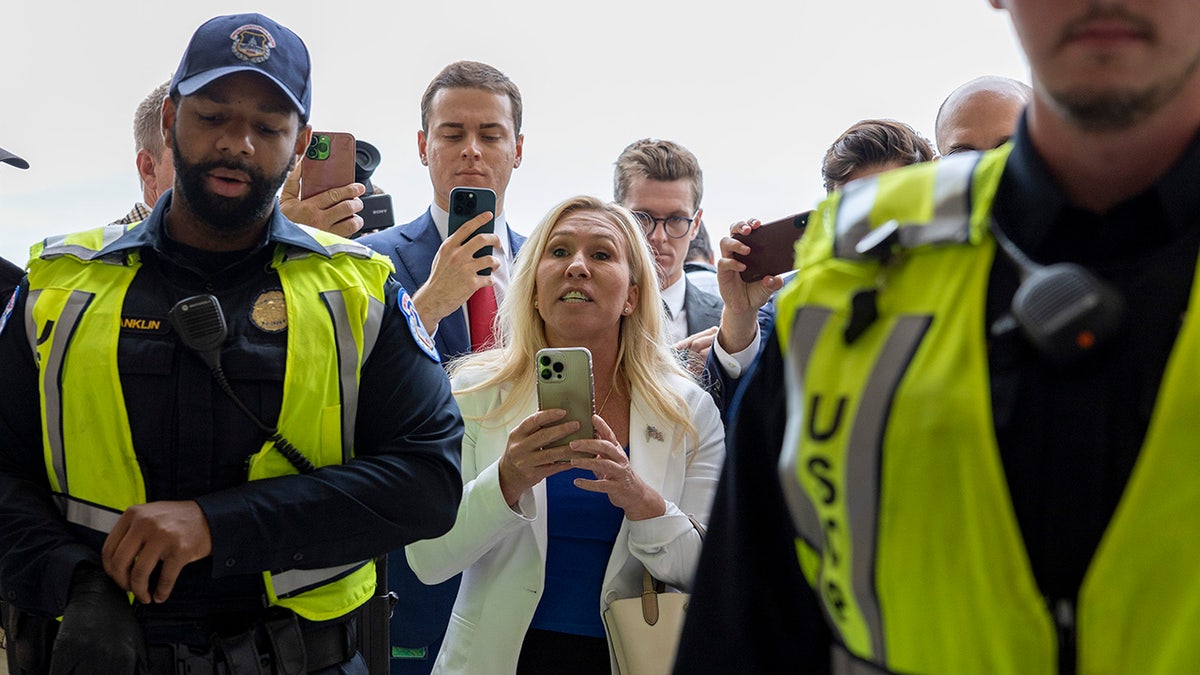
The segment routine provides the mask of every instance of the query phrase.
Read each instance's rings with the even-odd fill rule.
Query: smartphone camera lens
[[[539,362],[543,367],[549,365],[551,360],[549,356],[544,355],[540,358]]]
[[[547,381],[551,379],[552,375],[551,371],[548,369],[541,369],[541,375],[542,379]]]
[[[555,362],[552,367],[556,373],[560,373],[563,371],[564,365],[562,362]]]

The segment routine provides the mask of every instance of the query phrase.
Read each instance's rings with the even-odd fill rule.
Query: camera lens
[[[317,145],[318,152],[323,155],[328,153],[330,146],[328,140],[323,138]]]
[[[553,365],[553,369],[556,373],[560,373],[563,371],[564,365],[562,362],[555,362]]]
[[[550,369],[542,369],[541,372],[541,376],[543,380],[549,380],[552,375]]]
[[[544,355],[540,358],[539,363],[543,366],[548,366],[550,363],[550,357],[546,355]]]

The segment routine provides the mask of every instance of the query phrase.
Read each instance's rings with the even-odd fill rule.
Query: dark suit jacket
[[[684,308],[687,326],[687,336],[711,327],[719,325],[724,302],[720,297],[702,290],[685,278]]]
[[[390,645],[405,651],[409,658],[392,658],[391,674],[422,675],[429,673],[446,630],[460,582],[461,574],[438,585],[426,586],[411,572],[402,549],[387,554],[388,589],[399,597],[390,621]],[[430,277],[433,260],[442,241],[429,209],[412,222],[362,237],[358,241],[389,257],[395,266],[395,277],[410,294],[422,286]],[[439,322],[433,341],[444,363],[456,356],[470,352],[469,330],[461,307]],[[526,238],[509,228],[509,249],[514,257]]]
[[[738,379],[731,379],[718,360],[713,349],[709,351],[702,380],[712,395],[727,427],[729,426],[728,410],[740,384],[747,380],[745,371]],[[764,306],[758,310],[757,317],[760,334],[759,351],[751,363],[757,362],[766,346],[769,338],[774,329],[774,295]]]
[[[386,229],[359,239],[361,243],[391,258],[395,268],[395,277],[411,295],[429,279],[433,260],[442,241],[429,209],[411,223]],[[444,363],[454,357],[471,352],[469,332],[464,312],[461,307],[441,320],[437,327],[426,326],[432,333],[435,328],[434,341]],[[509,249],[514,257],[526,238],[509,228]]]

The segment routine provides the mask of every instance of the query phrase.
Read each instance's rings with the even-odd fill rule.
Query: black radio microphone
[[[1029,258],[992,222],[990,229],[1004,255],[1016,266],[1020,277],[1020,284],[1011,302],[1011,314],[1030,343],[1047,359],[1059,365],[1070,365],[1100,346],[1119,329],[1124,313],[1124,301],[1117,291],[1079,265],[1071,263],[1040,265]]]
[[[196,352],[209,367],[216,382],[246,416],[261,430],[268,435],[274,446],[300,473],[308,473],[317,469],[305,456],[278,433],[277,429],[265,425],[244,404],[236,395],[229,384],[220,363],[220,349],[227,337],[227,326],[218,299],[212,295],[197,295],[179,301],[169,312],[168,317],[184,345]]]

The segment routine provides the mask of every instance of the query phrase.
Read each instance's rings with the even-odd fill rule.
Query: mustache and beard
[[[176,139],[176,134],[172,134],[173,159],[176,175],[176,190],[194,214],[215,230],[235,231],[260,225],[270,214],[275,204],[275,197],[290,171],[294,162],[290,162],[276,175],[268,175],[246,162],[229,159],[192,163],[185,158]],[[248,193],[240,198],[226,197],[209,192],[204,185],[206,174],[217,167],[244,172],[250,180]]]
[[[1049,92],[1051,99],[1084,129],[1092,131],[1117,131],[1130,128],[1159,110],[1179,93],[1200,65],[1200,51],[1178,71],[1140,88],[1130,88],[1120,91],[1092,91],[1085,88],[1073,89],[1069,87]],[[1085,14],[1066,26],[1055,50],[1061,50],[1089,21],[1111,19],[1122,20],[1152,43],[1158,40],[1157,30],[1152,22],[1120,6],[1110,7],[1094,2]]]

